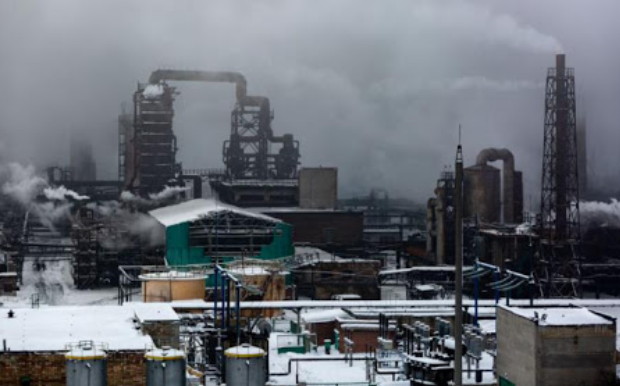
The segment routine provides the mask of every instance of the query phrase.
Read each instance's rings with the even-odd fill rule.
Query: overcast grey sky
[[[41,165],[67,163],[69,131],[82,130],[93,137],[100,178],[116,178],[117,115],[122,101],[129,101],[138,81],[146,81],[152,69],[168,68],[240,71],[247,76],[249,94],[269,96],[275,111],[274,129],[277,134],[290,132],[300,140],[303,166],[338,166],[342,196],[367,193],[372,187],[384,186],[395,195],[424,200],[431,195],[437,177],[444,166],[453,162],[459,122],[463,127],[466,163],[471,164],[482,147],[509,147],[515,154],[517,168],[524,170],[526,195],[539,195],[542,144],[544,81],[547,67],[553,66],[555,53],[566,52],[569,66],[575,66],[581,106],[587,105],[591,172],[601,181],[611,185],[618,180],[620,134],[617,113],[620,107],[620,23],[620,0],[561,0],[477,1],[397,0],[147,1],[108,0],[29,1],[0,1],[0,158]],[[229,115],[235,99],[230,85],[179,84],[175,123],[183,167],[222,167],[221,147],[229,132]]]

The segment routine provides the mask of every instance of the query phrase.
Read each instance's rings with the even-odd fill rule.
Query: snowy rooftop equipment
[[[132,303],[125,306],[134,308],[136,318],[140,323],[159,322],[176,322],[180,321],[180,318],[170,305],[165,303]]]
[[[279,223],[283,221],[272,217],[246,210],[233,206],[222,203],[214,199],[194,199],[177,204],[156,209],[149,212],[156,220],[166,227],[188,222],[192,222],[204,218],[214,217],[222,213],[235,213],[243,216],[256,218],[273,223]]]
[[[580,326],[603,325],[612,325],[613,321],[597,314],[585,308],[577,307],[540,308],[527,308],[511,307],[501,306],[506,310],[535,322],[540,326]]]
[[[14,352],[38,352],[65,351],[68,342],[89,341],[104,342],[111,351],[133,350],[142,351],[148,346],[153,346],[153,340],[148,335],[144,335],[134,326],[135,310],[130,306],[58,306],[34,309],[26,308],[14,309],[15,314],[13,318],[8,318],[6,313],[0,313],[0,339],[6,340],[7,349]]]

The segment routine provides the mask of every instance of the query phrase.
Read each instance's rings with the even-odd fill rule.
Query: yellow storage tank
[[[149,273],[138,276],[142,282],[142,298],[143,302],[168,302],[178,300],[205,299],[205,288],[207,275],[190,272],[169,271],[167,272]]]

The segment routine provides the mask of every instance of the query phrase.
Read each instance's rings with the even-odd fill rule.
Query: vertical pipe
[[[217,265],[215,265],[214,270],[214,289],[213,293],[214,309],[213,315],[214,319],[214,327],[216,327],[217,316],[218,310],[218,287],[219,283],[218,282],[219,270]]]
[[[227,328],[230,328],[230,316],[231,312],[230,301],[231,284],[232,280],[229,278],[227,282],[226,293],[225,295],[226,299],[227,306],[226,311],[226,324]]]
[[[236,315],[236,328],[237,342],[237,346],[240,346],[241,342],[240,341],[240,299],[241,285],[238,281],[236,284]]]
[[[500,291],[497,289],[495,289],[495,304],[497,305],[499,301],[500,297]],[[499,274],[496,269],[493,273],[493,281],[497,282],[498,280],[499,282]]]
[[[455,327],[454,332],[455,348],[454,371],[454,382],[455,386],[462,386],[462,325],[463,321],[462,302],[462,295],[463,279],[462,275],[463,257],[463,225],[462,221],[463,215],[463,167],[462,148],[459,139],[459,144],[457,148],[456,160],[455,171],[456,169],[455,190],[455,280]]]
[[[225,300],[226,280],[226,274],[224,271],[221,276],[222,281],[221,294],[221,321],[220,325],[223,330],[225,326]]]
[[[474,323],[472,323],[476,326],[478,326],[478,310],[479,290],[479,278],[477,277],[475,278],[474,279],[474,309]]]

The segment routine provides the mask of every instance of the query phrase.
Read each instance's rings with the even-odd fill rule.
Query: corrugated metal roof
[[[172,226],[182,223],[195,221],[204,217],[211,217],[215,216],[219,213],[232,212],[244,216],[257,218],[274,223],[279,223],[283,221],[258,213],[256,213],[233,206],[225,204],[214,199],[195,199],[181,203],[156,209],[149,212],[156,220],[166,227]]]

